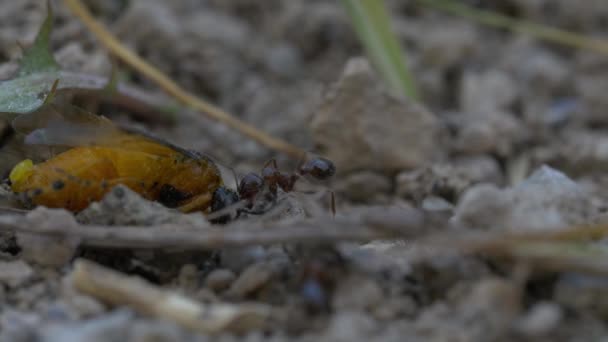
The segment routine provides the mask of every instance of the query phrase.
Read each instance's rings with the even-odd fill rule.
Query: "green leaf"
[[[31,112],[41,106],[52,86],[52,83],[59,78],[59,72],[47,72],[43,73],[33,74],[11,80],[0,82],[0,112],[16,114]]]
[[[356,31],[366,50],[369,57],[384,79],[391,88],[396,92],[398,96],[403,96],[417,100],[418,96],[414,81],[407,67],[405,55],[397,39],[390,26],[391,20],[384,6],[384,1],[376,0],[343,0],[343,4],[348,11]]]
[[[130,109],[135,113],[159,113],[160,120],[172,121],[171,117],[162,112],[162,107],[166,105],[166,101],[146,94],[134,88],[120,83],[117,77],[110,79],[94,75],[62,71],[53,56],[49,44],[53,21],[52,9],[49,4],[48,14],[39,31],[32,46],[24,52],[24,56],[20,62],[20,68],[14,79],[0,81],[0,118],[11,119],[18,115],[32,112],[44,104],[55,82],[59,81],[55,90],[57,95],[68,93],[76,95],[84,95],[92,98],[101,99]]]
[[[35,73],[53,71],[59,70],[59,66],[54,58],[50,49],[50,35],[52,30],[53,20],[53,13],[49,2],[47,16],[38,33],[32,46],[25,51],[23,57],[20,62],[20,68],[17,76],[20,77],[30,75]]]
[[[53,18],[52,10],[49,3],[47,16],[38,33],[32,46],[25,51],[20,63],[19,71],[14,79],[0,82],[0,112],[7,113],[3,116],[13,116],[20,113],[26,113],[37,109],[44,101],[53,84],[60,76],[59,66],[55,60],[50,50],[50,35],[52,30]]]

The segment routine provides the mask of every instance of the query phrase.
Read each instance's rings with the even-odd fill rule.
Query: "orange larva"
[[[184,211],[207,210],[214,199],[214,193],[224,185],[216,164],[206,156],[179,148],[160,140],[118,128],[109,120],[72,107],[64,108],[46,104],[41,110],[16,118],[13,123],[16,130],[26,133],[25,143],[52,146],[69,146],[72,147],[43,162],[35,164],[29,159],[21,162],[13,168],[10,177],[12,191],[29,204],[79,211],[85,208],[93,201],[98,201],[115,185],[122,184],[139,193],[144,197]]]

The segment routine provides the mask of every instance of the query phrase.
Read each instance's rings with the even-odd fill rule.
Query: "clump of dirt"
[[[284,341],[445,340],[489,341],[526,340],[592,340],[608,334],[604,262],[582,265],[581,258],[603,259],[604,240],[558,250],[570,264],[540,261],[555,245],[524,245],[520,248],[507,248],[521,233],[556,234],[574,226],[604,222],[608,205],[605,171],[608,165],[605,86],[608,82],[608,67],[602,56],[583,50],[572,50],[450,16],[412,2],[387,1],[399,39],[405,47],[423,99],[418,103],[393,97],[370,68],[340,2],[325,0],[260,1],[250,0],[211,1],[86,0],[88,7],[126,44],[187,89],[268,132],[334,160],[339,174],[327,185],[299,181],[295,193],[281,193],[264,203],[265,214],[242,211],[236,221],[213,225],[200,213],[187,215],[145,200],[125,187],[116,187],[101,201],[75,215],[59,209],[37,208],[28,212],[17,211],[7,202],[0,215],[0,341],[79,341],[127,339],[135,341],[270,340]],[[103,298],[76,289],[72,277],[74,260],[84,258],[127,276],[138,276],[161,293],[170,293],[197,305],[257,303],[271,308],[270,318],[251,332],[240,334],[227,330],[214,337],[194,332],[178,320],[142,312],[138,303],[128,302],[112,306]],[[110,118],[139,126],[180,146],[206,153],[238,174],[259,170],[273,154],[240,134],[206,118],[184,110],[175,115],[175,123],[137,122],[126,112],[100,106]],[[479,6],[521,18],[570,29],[589,36],[607,36],[606,8],[597,2],[502,0]],[[101,46],[60,2],[53,2],[56,16],[52,45],[60,64],[71,70],[108,75],[112,64]],[[45,1],[25,0],[0,3],[0,78],[8,78],[15,70],[20,51],[17,41],[31,42],[45,14]],[[124,70],[124,80],[159,97],[164,95],[134,71]],[[183,236],[208,236],[196,249]],[[336,195],[337,213],[331,214],[331,190]],[[278,156],[282,170],[295,166]],[[166,241],[158,241],[150,232],[165,234]],[[224,177],[233,188],[230,171]],[[304,233],[315,230],[315,240]]]

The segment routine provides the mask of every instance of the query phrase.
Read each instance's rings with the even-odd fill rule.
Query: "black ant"
[[[293,191],[295,184],[299,178],[309,176],[319,181],[323,181],[330,178],[334,175],[336,170],[334,165],[330,160],[320,157],[314,157],[301,164],[295,172],[291,173],[282,172],[278,168],[276,160],[272,159],[267,162],[262,169],[260,174],[251,172],[242,177],[239,183],[237,181],[237,192],[222,186],[214,193],[211,208],[213,214],[209,216],[213,222],[220,223],[225,223],[231,218],[223,211],[240,202],[244,205],[236,210],[237,216],[242,213],[258,215],[268,211],[264,209],[255,209],[254,206],[256,199],[263,195],[266,202],[275,203],[279,188],[284,192],[289,192]],[[333,192],[331,194],[331,210],[335,215],[335,200]]]

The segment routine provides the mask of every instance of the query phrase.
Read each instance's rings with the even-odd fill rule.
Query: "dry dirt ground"
[[[422,7],[411,1],[388,0],[398,37],[406,49],[422,98],[420,103],[398,100],[389,94],[361,56],[362,51],[338,0],[208,0],[204,1],[88,0],[87,5],[122,41],[189,90],[270,133],[334,160],[338,172],[330,184],[299,184],[305,191],[281,195],[279,202],[265,215],[244,217],[222,228],[210,227],[201,214],[184,215],[145,200],[121,187],[76,216],[62,211],[39,208],[20,218],[9,212],[0,216],[20,227],[85,227],[154,229],[159,225],[204,227],[202,237],[211,231],[229,234],[197,248],[183,240],[175,247],[101,246],[114,237],[82,239],[0,231],[0,340],[5,341],[256,341],[260,340],[337,341],[564,341],[601,340],[608,337],[608,278],[572,270],[547,270],[478,253],[459,253],[448,243],[421,243],[420,236],[555,230],[605,220],[608,198],[604,189],[608,167],[608,63],[603,55],[559,46],[483,26]],[[93,265],[80,262],[81,271],[74,271],[74,259],[92,261],[121,273],[107,276],[138,275],[151,285],[206,305],[230,304],[241,313],[243,303],[257,305],[249,314],[264,319],[247,332],[234,332],[242,322],[223,326],[215,337],[198,333],[168,317],[155,319],[161,309],[145,314],[136,300],[110,300],[75,288],[75,279]],[[181,146],[208,153],[240,174],[259,170],[267,159],[276,155],[234,131],[195,114],[180,110],[173,124],[134,120],[127,112],[103,112],[114,120],[135,124]],[[495,0],[488,9],[598,37],[608,35],[608,8],[603,1],[541,0]],[[98,41],[58,2],[52,44],[58,60],[66,69],[108,76],[112,63]],[[31,42],[45,14],[45,1],[34,0],[0,1],[0,79],[11,76],[21,52],[16,42]],[[386,236],[399,225],[404,239],[375,239],[362,243],[296,238],[303,228],[327,233],[349,230],[363,240]],[[167,97],[147,80],[124,67],[122,79],[160,98]],[[261,239],[291,229],[275,242],[237,244],[238,233],[254,232]],[[328,210],[328,187],[336,191],[337,215],[333,219]],[[165,302],[159,291],[143,300]],[[279,156],[280,167],[290,169],[294,164]]]

